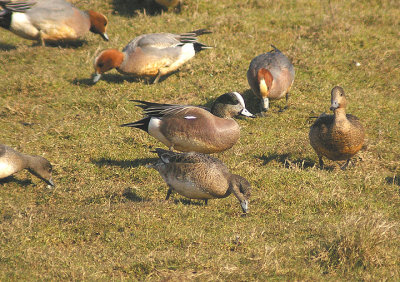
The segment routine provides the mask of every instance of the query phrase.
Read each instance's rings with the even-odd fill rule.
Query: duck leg
[[[341,167],[342,170],[346,170],[350,162],[350,159],[348,159],[345,164]]]
[[[45,45],[45,41],[43,37],[43,33],[40,29],[39,34],[39,42],[40,42],[42,47],[46,46]]]
[[[278,112],[283,112],[289,108],[288,102],[290,95],[290,94],[288,91],[286,94],[286,106]]]
[[[319,163],[320,169],[323,169],[324,165],[324,163],[322,157],[323,156],[319,156]]]
[[[166,199],[164,200],[168,200],[170,198],[170,194],[171,195],[173,190],[172,187],[169,186],[169,188],[167,192]]]
[[[208,205],[208,199],[205,199],[204,201],[205,205]]]
[[[153,84],[157,84],[161,76],[161,72],[159,69],[157,76],[156,77],[152,83]]]

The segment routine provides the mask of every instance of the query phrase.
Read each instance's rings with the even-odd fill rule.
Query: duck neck
[[[218,105],[214,105],[211,110],[211,113],[221,118],[228,119],[233,119],[233,115],[232,114],[227,108],[220,104]]]
[[[346,112],[345,113],[345,108],[339,108],[334,111],[335,122],[343,122],[347,121]]]

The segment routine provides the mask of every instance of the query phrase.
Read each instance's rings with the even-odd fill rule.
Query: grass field
[[[184,1],[181,13],[169,12],[149,14],[122,0],[73,1],[80,8],[100,11],[109,17],[109,43],[90,33],[79,47],[40,47],[5,30],[0,30],[0,142],[26,153],[42,155],[53,163],[56,187],[53,191],[37,178],[25,171],[0,181],[0,280],[108,280],[112,279],[163,280],[400,280],[400,274],[400,98],[400,7],[396,1],[269,1],[257,0],[235,1]],[[288,110],[279,112],[285,105],[285,100],[273,101],[266,118],[238,119],[241,129],[241,139],[232,149],[215,155],[226,163],[232,172],[247,177],[253,188],[248,216],[242,218],[240,207],[235,197],[209,201],[207,207],[200,201],[190,201],[176,194],[168,201],[164,201],[167,187],[158,173],[145,165],[157,160],[152,149],[165,146],[142,131],[119,127],[120,124],[140,119],[141,113],[129,99],[138,99],[159,102],[210,106],[215,98],[226,92],[237,91],[243,94],[250,111],[258,111],[257,101],[249,89],[245,73],[252,58],[270,49],[272,43],[291,58],[297,72]],[[216,47],[200,53],[179,71],[156,85],[148,85],[145,80],[122,76],[114,70],[108,73],[95,85],[90,84],[94,55],[101,49],[112,47],[121,49],[136,35],[161,31],[179,33],[199,28],[208,28],[214,33],[200,37],[200,42]],[[327,161],[325,170],[318,169],[318,159],[308,142],[308,131],[314,117],[330,109],[330,90],[336,85],[342,86],[348,95],[348,112],[358,116],[367,130],[367,148],[359,153],[346,171],[340,170],[340,163]]]

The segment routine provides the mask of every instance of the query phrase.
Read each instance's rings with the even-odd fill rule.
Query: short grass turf
[[[80,46],[40,47],[5,30],[0,30],[0,142],[26,153],[42,155],[53,163],[56,188],[50,191],[42,181],[23,171],[0,182],[0,280],[236,280],[399,280],[400,160],[399,103],[400,69],[400,7],[396,1],[264,1],[260,0],[236,1],[184,1],[180,14],[175,11],[149,12],[140,8],[141,3],[118,0],[74,1],[80,8],[100,11],[109,17],[109,42],[105,42],[97,35],[89,34]],[[142,131],[118,127],[123,123],[139,120],[141,113],[130,99],[181,104],[210,105],[217,96],[232,91],[243,93],[250,111],[258,111],[257,101],[249,89],[246,78],[247,67],[252,58],[271,49],[272,43],[293,60],[296,72],[289,109],[279,113],[286,101],[273,101],[266,118],[238,119],[241,129],[241,139],[231,150],[215,155],[230,167],[231,171],[248,179],[253,187],[248,216],[242,218],[239,204],[234,197],[209,201],[208,205],[176,195],[164,202],[167,187],[157,172],[145,166],[157,159],[152,149],[165,146]],[[112,47],[121,49],[134,37],[143,33],[162,32],[182,33],[200,28],[210,29],[214,33],[200,37],[200,41],[215,48],[200,53],[179,71],[156,85],[150,85],[143,79],[132,79],[110,70],[95,86],[90,85],[94,56],[101,49]],[[359,117],[367,132],[367,147],[353,159],[353,164],[345,171],[340,170],[341,163],[326,161],[327,169],[319,170],[317,157],[308,142],[309,126],[320,113],[329,111],[330,91],[336,85],[342,86],[348,95],[348,112]]]

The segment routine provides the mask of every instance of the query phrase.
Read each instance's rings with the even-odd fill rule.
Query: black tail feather
[[[151,117],[146,117],[138,121],[130,123],[128,123],[120,125],[122,127],[132,127],[140,129],[148,133],[149,121],[150,123]]]
[[[195,42],[194,45],[195,52],[197,53],[205,49],[210,49],[214,47],[208,46],[207,45],[197,42]]]

